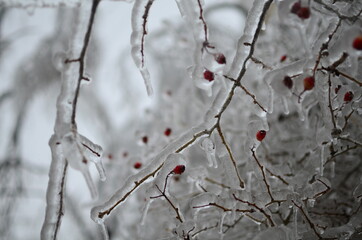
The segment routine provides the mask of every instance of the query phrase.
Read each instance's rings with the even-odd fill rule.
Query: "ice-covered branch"
[[[132,14],[132,33],[131,37],[132,55],[134,61],[136,65],[139,69],[143,77],[147,92],[149,96],[153,94],[153,90],[152,85],[150,79],[150,75],[148,70],[145,64],[145,54],[144,50],[145,46],[145,38],[148,32],[147,27],[147,22],[150,10],[154,0],[136,0],[133,7]]]
[[[72,37],[69,55],[69,59],[77,59],[77,61],[67,64],[64,70],[61,89],[57,102],[57,112],[56,121],[54,129],[54,133],[49,142],[52,153],[52,160],[49,172],[49,181],[47,189],[47,201],[46,212],[41,234],[41,239],[56,239],[59,231],[61,220],[63,215],[63,211],[66,171],[68,166],[66,157],[63,153],[64,149],[62,146],[64,136],[72,132],[76,135],[76,130],[75,115],[77,99],[79,94],[80,82],[82,79],[84,71],[84,61],[89,41],[95,13],[99,0],[95,0],[92,5],[85,1],[78,10],[78,13],[72,29]],[[78,43],[82,42],[83,37],[83,46]]]

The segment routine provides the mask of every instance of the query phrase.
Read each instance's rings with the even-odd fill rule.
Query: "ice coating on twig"
[[[78,135],[81,143],[83,147],[85,147],[84,151],[83,152],[85,157],[96,165],[97,170],[100,176],[100,180],[104,181],[106,180],[106,176],[105,171],[103,167],[102,160],[103,150],[101,146],[93,143],[87,138],[79,134]]]
[[[240,66],[243,66],[243,64],[247,58],[250,50],[250,44],[252,44],[254,39],[255,33],[258,28],[258,24],[256,24],[261,18],[264,12],[264,6],[267,4],[268,0],[255,0],[252,7],[248,13],[245,25],[244,32],[241,38],[239,39],[237,47],[237,52],[230,68],[228,75],[229,76],[235,79],[237,78],[240,70]]]
[[[52,160],[49,172],[49,180],[47,190],[47,201],[45,217],[41,232],[41,239],[54,239],[60,226],[61,218],[63,214],[63,204],[64,200],[63,196],[65,177],[67,166],[66,161],[62,153],[62,148],[59,144],[64,135],[68,133],[71,129],[72,115],[72,107],[71,103],[73,102],[76,88],[78,83],[79,65],[75,63],[66,65],[63,75],[63,79],[60,93],[57,102],[57,115],[54,129],[54,133],[49,142],[52,153]],[[79,44],[84,36],[91,11],[91,2],[84,2],[76,15],[72,31],[72,38],[70,41],[70,45],[69,58],[76,59],[80,54],[82,46]]]
[[[150,97],[153,93],[153,88],[150,79],[150,75],[145,63],[145,53],[144,49],[145,45],[145,38],[148,32],[147,27],[147,20],[149,13],[151,7],[154,0],[135,0],[135,2],[132,11],[132,17],[131,19],[132,23],[132,27],[131,44],[132,48],[131,53],[136,66],[140,71],[144,81],[146,87],[147,93]]]
[[[162,167],[154,180],[155,187],[156,186],[161,189],[164,188],[166,179],[168,176],[173,170],[177,165],[185,165],[186,163],[185,158],[182,154],[178,153],[171,153],[166,159]],[[167,190],[167,185],[165,188],[166,192]]]
[[[202,148],[205,152],[208,162],[208,166],[211,167],[217,168],[218,165],[217,164],[215,153],[215,145],[213,141],[208,137],[204,139],[203,139],[201,143],[201,146]]]
[[[161,168],[165,160],[171,153],[178,152],[182,151],[185,147],[190,146],[195,143],[196,139],[194,137],[196,134],[201,136],[207,133],[204,130],[210,127],[210,123],[206,124],[202,123],[196,127],[191,129],[177,139],[173,142],[166,146],[161,152],[151,159],[150,163],[138,173],[129,177],[122,185],[122,187],[117,190],[110,199],[103,204],[95,207],[91,211],[91,217],[95,222],[100,223],[104,221],[114,208],[118,207],[122,203],[125,201],[126,197],[130,194],[141,184],[149,178],[154,176]]]
[[[208,96],[211,96],[212,94],[211,88],[213,84],[213,82],[206,81],[203,77],[203,73],[205,69],[202,62],[202,58],[203,48],[208,45],[207,38],[206,25],[203,23],[201,14],[202,10],[204,4],[202,0],[176,0],[179,10],[188,25],[189,24],[192,28],[192,30],[195,42],[195,47],[193,51],[193,65],[190,69],[192,78],[195,82],[195,85],[199,88],[205,90]]]
[[[102,166],[101,161],[102,154],[103,150],[99,145],[93,143],[85,137],[73,131],[65,135],[62,140],[61,144],[64,156],[67,160],[70,166],[75,169],[81,171],[83,175],[90,190],[91,194],[93,198],[97,197],[97,191],[89,172],[89,167],[88,162],[93,161],[96,165],[100,175],[101,180],[105,181],[105,172]]]

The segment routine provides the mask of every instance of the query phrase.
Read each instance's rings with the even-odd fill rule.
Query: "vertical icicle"
[[[322,177],[324,173],[324,169],[325,157],[326,157],[325,154],[325,149],[326,145],[322,145],[321,148],[320,164],[320,174]]]
[[[331,177],[334,178],[335,176],[335,161],[332,161],[331,164]]]
[[[148,95],[150,96],[153,94],[153,90],[152,85],[150,79],[150,75],[145,63],[145,54],[144,50],[145,42],[145,38],[148,32],[147,27],[147,21],[150,9],[154,1],[155,0],[135,0],[135,2],[132,11],[132,17],[131,19],[132,25],[131,44],[132,48],[131,53],[136,66],[140,71],[144,80],[144,81]]]
[[[100,227],[103,238],[103,240],[109,240],[109,237],[107,228],[103,222],[101,225],[100,223]]]
[[[298,211],[297,207],[294,207],[294,220],[293,218],[294,224],[294,239],[298,239],[298,221],[297,217]]]
[[[203,149],[205,151],[208,162],[208,166],[211,167],[217,168],[218,165],[217,164],[215,153],[215,145],[213,141],[209,138],[206,138],[201,142],[201,146]]]
[[[141,225],[142,227],[145,223],[148,211],[152,201],[152,199],[149,199],[146,203],[142,213],[141,221]]]

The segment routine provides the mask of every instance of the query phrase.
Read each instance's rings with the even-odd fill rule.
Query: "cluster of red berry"
[[[304,20],[309,18],[311,13],[310,12],[310,8],[308,7],[303,7],[300,1],[294,3],[291,9],[291,13],[295,14],[300,18]]]
[[[220,64],[226,64],[226,59],[224,55],[225,54],[219,53],[218,54],[214,54],[214,58],[217,63]],[[214,80],[215,74],[211,71],[206,69],[203,74],[205,80],[209,80],[207,81],[212,82]]]

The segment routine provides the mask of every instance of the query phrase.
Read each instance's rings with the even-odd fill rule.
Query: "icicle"
[[[252,176],[253,172],[247,172],[247,190],[250,191],[251,189]]]
[[[150,97],[153,93],[152,85],[150,79],[150,75],[146,66],[145,61],[145,54],[144,49],[145,43],[145,39],[147,32],[147,20],[149,13],[149,11],[154,1],[155,0],[135,0],[135,2],[132,11],[132,29],[131,42],[132,48],[131,53],[136,66],[138,67],[143,77],[147,92]]]
[[[218,165],[216,160],[215,151],[215,145],[213,141],[208,137],[203,140],[202,139],[201,146],[204,151],[205,151],[207,158],[208,162],[208,166],[211,167],[217,168]]]
[[[103,240],[109,240],[108,230],[107,229],[104,223],[101,223],[100,226],[101,231],[103,238]]]
[[[75,169],[81,171],[84,177],[93,198],[97,197],[97,193],[95,185],[93,182],[89,172],[89,168],[88,161],[93,161],[96,165],[97,169],[99,172],[101,180],[105,180],[105,172],[101,163],[102,152],[102,148],[100,146],[93,143],[88,139],[80,134],[74,132],[70,132],[64,136],[61,142],[61,145],[64,157],[66,158],[70,166]]]
[[[95,164],[100,177],[101,182],[106,180],[106,176],[105,171],[103,167],[102,160],[103,151],[102,147],[92,142],[87,138],[79,134],[78,135],[83,146],[85,148],[83,152],[85,158],[91,161]]]
[[[332,161],[330,165],[331,167],[331,177],[334,178],[335,176],[335,161]]]
[[[286,98],[284,97],[282,97],[282,101],[281,99],[284,109],[284,114],[287,115],[289,114],[288,102]]]
[[[297,218],[298,210],[296,206],[294,208],[294,220],[293,218],[294,222],[294,239],[298,239],[298,220]]]
[[[227,213],[228,212],[224,212],[223,214],[222,212],[219,228],[219,233],[222,237],[223,233],[223,227],[224,223]]]
[[[152,201],[152,199],[151,199],[147,200],[147,201],[143,210],[141,220],[141,225],[142,227],[145,223],[147,214]]]
[[[325,155],[325,149],[326,145],[322,145],[321,149],[320,162],[320,175],[323,176],[324,172],[324,165],[326,156]]]

